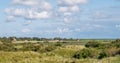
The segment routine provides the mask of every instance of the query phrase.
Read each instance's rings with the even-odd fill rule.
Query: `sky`
[[[37,37],[52,38],[56,37],[67,38],[120,38],[120,0],[2,0],[0,3],[0,37],[5,37],[3,36],[10,37],[8,36],[25,37]]]

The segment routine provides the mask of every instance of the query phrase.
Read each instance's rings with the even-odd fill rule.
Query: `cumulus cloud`
[[[70,19],[70,18],[74,18],[77,13],[80,12],[81,12],[81,7],[80,6],[81,4],[85,4],[89,1],[87,0],[58,0],[58,7],[57,11],[61,14],[63,14],[61,15],[65,17],[63,18],[65,23],[69,21],[69,22],[74,21],[76,21],[74,19]],[[66,19],[67,17],[68,19]],[[73,15],[74,15],[74,16],[73,17]],[[69,18],[68,17],[69,15]]]
[[[68,6],[59,7],[58,11],[61,12],[65,13],[72,12],[77,12],[81,9],[76,5],[72,6],[68,7]]]
[[[46,2],[45,2],[43,3],[42,4],[42,8],[46,10],[48,10],[52,9],[52,5],[50,3]]]
[[[32,19],[40,19],[49,18],[50,17],[50,13],[46,11],[38,12],[28,11],[28,15],[26,16],[25,17],[25,18]]]
[[[13,16],[7,16],[7,22],[15,21],[15,17]]]
[[[54,6],[55,8],[55,5],[51,5],[53,4],[49,1],[51,0],[13,0],[12,3],[11,7],[9,9],[9,7],[4,10],[7,15],[12,15],[10,16],[18,17],[31,20],[32,18],[33,20],[40,19],[45,19],[53,17],[55,17],[55,14],[59,15],[60,14],[62,16],[72,16],[72,14],[80,11],[80,9],[79,4],[83,4],[87,3],[87,0],[74,0],[76,1],[72,0],[57,0],[57,2],[56,2],[58,6],[56,6],[58,7],[53,9]],[[62,6],[65,5],[67,6]]]
[[[79,4],[83,4],[87,3],[87,0],[62,0],[57,2],[60,4],[65,5],[74,5]]]
[[[16,18],[21,18],[27,21],[24,25],[28,25],[32,23],[32,21],[37,20],[46,19],[53,20],[57,18],[57,19],[62,20],[63,23],[68,24],[72,24],[70,23],[76,20],[72,19],[76,16],[74,15],[81,11],[81,9],[80,5],[82,4],[86,4],[88,0],[56,0],[55,4],[56,3],[57,4],[52,5],[54,4],[50,2],[53,0],[12,0],[11,5],[12,3],[12,5],[4,10],[4,11],[8,17],[8,20],[12,20]],[[57,28],[57,32],[61,33],[59,34],[67,32],[71,32],[74,30],[70,30],[69,27],[67,28]],[[22,32],[25,33],[32,31],[29,29],[22,29]]]
[[[38,5],[40,1],[41,0],[13,0],[12,4],[20,5],[24,5],[31,6]]]
[[[4,11],[6,15],[6,20],[11,22],[12,21],[23,21],[21,22],[16,22],[18,25],[18,23],[22,23],[23,25],[28,25],[32,27],[30,28],[36,29],[33,31],[35,31],[34,33],[41,31],[43,31],[43,32],[47,30],[47,33],[57,33],[61,34],[66,33],[66,34],[72,32],[79,32],[94,31],[94,30],[97,31],[99,29],[103,29],[104,25],[107,26],[108,24],[111,25],[116,24],[112,22],[120,23],[119,22],[120,18],[119,14],[119,10],[118,5],[111,4],[107,5],[102,5],[94,6],[94,5],[96,5],[91,3],[85,6],[82,6],[86,4],[87,4],[89,0],[10,0],[12,1],[9,7],[7,7]],[[32,31],[29,29],[22,29],[20,32],[26,33]],[[103,1],[99,1],[100,3],[98,4],[104,3],[102,4],[106,3]],[[118,25],[115,26],[115,27],[120,29],[120,26]],[[111,6],[115,7],[117,8],[107,8]],[[110,21],[108,22],[102,23],[104,22],[102,21]],[[109,3],[112,1],[105,1]],[[97,22],[92,20],[97,20]],[[24,27],[25,26],[20,26],[20,27]],[[97,1],[93,1],[91,2],[95,2]],[[99,25],[99,24],[103,24],[103,25]],[[119,0],[114,0],[117,1]],[[92,7],[93,5],[94,7]],[[18,20],[19,19],[21,20]],[[30,24],[32,25],[29,25]],[[29,26],[26,26],[27,27]]]
[[[6,14],[18,17],[20,17],[28,19],[40,19],[49,18],[51,13],[47,11],[43,11],[39,12],[31,9],[19,8],[12,8],[8,9],[5,9]]]
[[[59,34],[71,32],[73,31],[68,28],[57,28],[57,30],[56,30]]]
[[[70,9],[67,7],[61,7],[57,10],[60,12],[66,12]]]
[[[46,0],[13,0],[12,4],[15,5],[21,5],[28,6],[34,8],[38,8],[46,10],[48,10],[52,9],[52,4],[50,3]]]
[[[41,19],[46,19],[50,17],[52,17],[52,10],[51,12],[52,7],[51,3],[46,0],[47,1],[43,0],[13,0],[12,3],[11,7],[6,8],[4,11],[8,16],[11,15],[9,16],[14,16],[15,18],[18,17],[25,19],[27,19],[31,20],[32,18],[32,20]]]

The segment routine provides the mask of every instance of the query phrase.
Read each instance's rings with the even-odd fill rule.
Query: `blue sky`
[[[40,37],[51,38],[55,37],[70,38],[120,38],[120,0],[2,0],[4,1],[0,2],[0,35],[1,37],[5,36],[9,37],[7,36],[27,37]]]

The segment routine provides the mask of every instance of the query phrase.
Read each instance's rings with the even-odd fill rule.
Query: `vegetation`
[[[9,37],[3,37],[1,38],[0,39],[0,63],[98,63],[96,62],[103,63],[120,63],[120,39],[112,40],[96,40],[84,39],[86,40],[80,39],[74,39],[56,38],[50,39],[42,38],[32,37],[34,38],[30,38],[24,37],[26,38]],[[20,41],[22,42],[19,42]],[[42,41],[44,42],[41,42]]]
[[[89,42],[85,44],[86,48],[87,49],[83,49],[75,53],[75,55],[73,57],[78,59],[83,58],[94,58],[101,59],[106,57],[117,56],[115,55],[120,55],[120,46],[119,48],[120,44],[120,40],[118,38],[117,40],[109,43],[105,43],[95,42],[96,41]],[[96,56],[97,56],[97,57],[96,58]]]

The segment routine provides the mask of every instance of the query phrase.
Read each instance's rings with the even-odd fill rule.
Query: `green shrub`
[[[83,58],[87,58],[90,57],[90,56],[92,52],[88,49],[83,49],[75,53],[73,57],[79,59]]]
[[[120,39],[117,39],[110,44],[114,45],[111,47],[115,47],[120,48]]]
[[[31,51],[40,52],[41,51],[43,47],[46,47],[42,44],[37,44],[27,43],[23,45],[22,50],[25,51]]]
[[[46,52],[49,52],[56,49],[56,47],[52,45],[47,45],[49,46],[45,47]]]
[[[17,50],[12,43],[2,43],[4,44],[0,44],[0,51],[17,51]]]
[[[94,48],[102,46],[101,45],[101,44],[95,41],[92,41],[85,44],[86,47],[93,47]]]
[[[107,56],[107,54],[103,51],[99,53],[98,59],[101,59]]]
[[[55,46],[62,46],[62,44],[60,43],[56,43]]]

